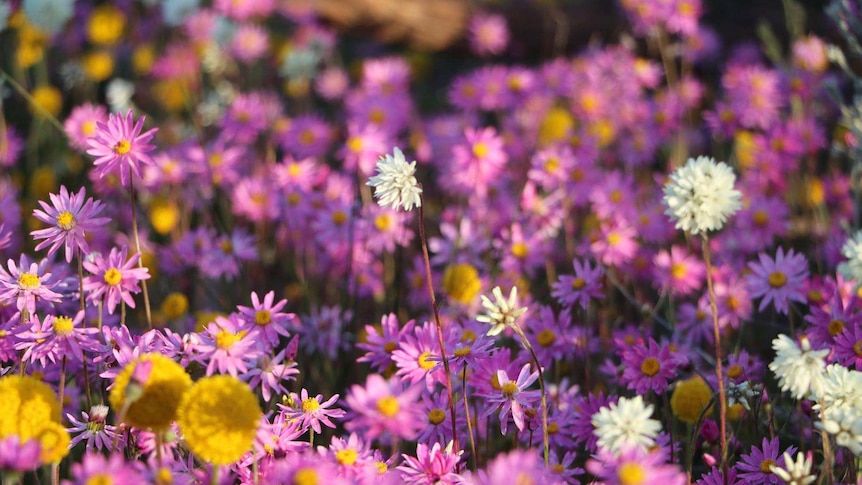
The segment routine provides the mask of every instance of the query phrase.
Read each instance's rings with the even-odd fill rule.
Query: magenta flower
[[[401,454],[405,461],[403,465],[396,468],[402,472],[402,478],[404,483],[420,485],[430,485],[434,484],[451,485],[464,483],[464,479],[457,472],[456,468],[460,459],[459,453],[452,451],[452,441],[444,449],[440,443],[435,443],[429,448],[427,444],[421,443],[417,444],[416,457],[405,454]]]
[[[42,270],[39,264],[33,262],[25,272],[22,264],[21,268],[11,259],[7,262],[9,270],[8,274],[0,265],[0,303],[16,300],[16,308],[20,311],[25,310],[32,315],[35,311],[36,298],[47,301],[58,302],[63,296],[51,290],[57,283],[50,282],[52,274],[48,273],[39,274]],[[26,258],[22,257],[23,264]]]
[[[493,404],[499,404],[499,417],[501,424],[501,431],[505,435],[508,425],[508,419],[510,412],[518,430],[523,431],[525,424],[525,411],[524,407],[533,408],[540,394],[538,390],[527,390],[538,378],[538,371],[530,373],[531,364],[527,363],[522,367],[516,381],[510,379],[505,370],[497,370],[497,380],[499,384],[499,390],[495,393],[490,393],[483,395],[488,405],[483,413],[483,417],[491,414],[498,408]]]
[[[88,149],[87,154],[97,157],[94,163],[94,175],[102,178],[106,175],[119,172],[120,182],[125,186],[130,179],[129,171],[138,177],[142,176],[141,165],[156,165],[149,154],[155,147],[149,143],[159,128],[153,128],[141,134],[145,119],[144,115],[135,123],[133,119],[133,114],[130,109],[124,117],[119,114],[110,114],[106,123],[96,122],[97,130],[95,135],[87,139]]]
[[[552,296],[558,300],[564,306],[571,307],[578,303],[583,309],[587,309],[592,298],[603,298],[602,287],[604,272],[598,263],[594,269],[586,259],[582,262],[573,259],[574,275],[561,275],[558,281],[552,285]]]
[[[215,321],[208,324],[206,331],[201,334],[202,340],[196,349],[197,354],[196,358],[202,365],[206,364],[206,376],[213,375],[217,370],[219,374],[229,374],[235,377],[240,373],[246,373],[249,369],[248,364],[258,358],[260,351],[256,349],[257,331],[241,330],[243,324],[234,313],[227,317],[217,316]]]
[[[104,106],[96,105],[89,103],[85,103],[74,108],[64,123],[64,130],[70,141],[70,145],[74,148],[81,150],[86,149],[87,143],[87,139],[95,135],[98,123],[105,123],[109,118],[108,113]]]
[[[365,386],[357,385],[352,386],[345,400],[351,411],[351,416],[344,425],[350,431],[364,432],[367,439],[372,440],[386,433],[399,438],[409,440],[415,438],[418,427],[423,424],[415,411],[415,403],[423,388],[419,386],[413,386],[405,388],[400,379],[396,377],[387,380],[378,374],[370,374],[367,379]]]
[[[392,360],[398,368],[396,375],[414,384],[424,380],[428,389],[432,390],[436,382],[444,382],[443,369],[437,370],[437,361],[439,357],[439,345],[437,337],[437,328],[427,321],[422,327],[415,327],[413,333],[405,336],[400,342],[397,349],[392,353]]]
[[[240,377],[248,383],[251,388],[255,389],[260,386],[261,394],[265,401],[269,402],[274,393],[282,395],[288,392],[284,385],[288,381],[295,380],[294,376],[300,373],[297,367],[297,363],[293,361],[289,357],[289,361],[285,363],[285,355],[288,349],[282,349],[279,353],[272,357],[266,356],[260,358],[255,366]],[[290,342],[296,342],[297,336]]]
[[[808,262],[804,256],[796,253],[791,249],[785,254],[783,248],[779,248],[774,260],[762,252],[759,256],[759,262],[751,262],[748,266],[752,270],[752,274],[746,276],[746,282],[749,289],[751,298],[763,297],[758,310],[763,311],[772,302],[777,312],[787,314],[789,301],[806,302],[805,281],[809,275]]]
[[[356,360],[359,362],[368,362],[373,369],[382,373],[392,362],[392,353],[398,348],[401,341],[408,335],[412,333],[415,321],[410,319],[403,327],[399,324],[397,317],[393,312],[382,317],[379,331],[376,326],[365,325],[366,336],[365,341],[357,344],[360,349],[365,350],[366,354]]]
[[[779,453],[779,440],[777,437],[771,440],[763,437],[761,449],[752,445],[750,453],[741,456],[741,460],[735,465],[739,473],[739,479],[750,485],[767,484],[778,484],[783,481],[775,474],[769,471],[770,465],[774,465],[780,468],[784,468],[785,463],[783,455]],[[797,447],[791,446],[786,449],[784,453],[791,455],[795,454]]]
[[[509,30],[504,16],[495,14],[485,14],[479,13],[472,17],[469,24],[469,38],[471,51],[480,56],[489,56],[501,54],[507,47],[509,40]]]
[[[299,420],[303,428],[311,427],[318,434],[322,433],[321,423],[331,428],[335,428],[335,425],[330,418],[339,419],[346,415],[342,409],[330,407],[340,398],[338,394],[334,395],[326,401],[322,401],[323,396],[319,394],[311,398],[304,387],[300,394],[292,393],[291,400],[295,405],[290,407],[279,404],[283,410],[286,418]]]
[[[665,454],[658,452],[645,451],[637,447],[633,447],[614,453],[601,448],[597,456],[587,461],[586,469],[597,477],[596,485],[624,485],[634,483],[646,483],[668,485],[684,485],[689,483],[685,472],[676,465],[665,464]],[[646,478],[646,482],[641,482],[644,478]]]
[[[638,343],[628,349],[622,348],[622,361],[624,370],[621,379],[622,383],[639,394],[646,394],[651,388],[660,396],[667,388],[668,384],[677,374],[678,361],[671,353],[669,346],[666,342],[660,346],[651,337],[648,346]]]
[[[70,443],[70,447],[73,447],[82,441],[86,441],[86,450],[91,451],[95,449],[100,451],[104,448],[111,449],[115,439],[125,440],[123,435],[117,433],[116,427],[106,423],[107,414],[109,410],[107,406],[101,405],[93,405],[89,413],[85,412],[81,412],[82,419],[80,420],[71,414],[66,413],[66,416],[71,426],[67,430],[73,437]]]
[[[141,254],[135,254],[127,260],[127,247],[118,250],[115,246],[106,258],[99,254],[95,254],[92,261],[88,260],[83,263],[84,268],[92,274],[84,279],[83,290],[89,293],[87,299],[97,301],[103,297],[109,314],[113,314],[118,304],[122,301],[131,308],[135,308],[135,301],[131,294],[140,292],[139,281],[151,278],[147,268],[138,268],[137,264]]]
[[[6,471],[11,476],[16,473],[21,473],[36,470],[41,464],[40,458],[41,448],[41,442],[37,439],[31,439],[22,443],[17,435],[14,434],[0,440],[0,474],[6,476]]]
[[[55,194],[49,194],[53,206],[49,206],[45,201],[38,201],[43,210],[35,209],[32,214],[39,220],[53,226],[48,228],[30,232],[34,239],[45,239],[34,248],[40,250],[50,245],[48,253],[49,258],[59,249],[61,245],[65,245],[65,256],[67,262],[71,262],[74,249],[80,249],[83,254],[89,253],[89,246],[86,240],[85,231],[92,231],[110,222],[110,218],[104,217],[97,217],[104,207],[101,202],[89,198],[85,202],[86,190],[83,186],[79,192],[70,194],[65,186],[61,186],[59,195]]]
[[[99,480],[111,483],[145,483],[144,478],[131,464],[127,464],[121,454],[112,454],[108,458],[98,453],[86,453],[81,462],[72,464],[71,469],[73,481],[65,482],[69,485],[84,485]]]
[[[275,295],[274,291],[269,291],[265,296],[262,302],[256,292],[251,293],[252,307],[238,306],[239,318],[247,324],[243,328],[248,330],[257,329],[258,333],[267,344],[274,347],[279,343],[279,336],[290,337],[286,326],[296,320],[296,315],[292,313],[284,313],[280,311],[287,305],[287,299],[282,299],[273,305]]]
[[[56,363],[64,357],[68,357],[71,361],[80,362],[85,359],[84,351],[95,351],[100,347],[96,335],[100,332],[94,327],[79,328],[86,312],[79,311],[74,319],[63,316],[46,315],[40,320],[37,315],[31,315],[29,329],[18,334],[18,341],[15,345],[16,349],[25,351],[22,360],[29,361],[39,360],[45,366],[46,359]]]
[[[705,280],[706,268],[701,260],[691,255],[682,246],[674,246],[668,251],[661,251],[653,258],[654,270],[654,284],[664,291],[670,291],[673,295],[687,296],[700,289]]]

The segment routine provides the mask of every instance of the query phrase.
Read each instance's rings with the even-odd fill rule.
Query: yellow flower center
[[[293,480],[293,485],[317,485],[319,482],[319,478],[317,473],[312,467],[306,467],[301,469],[294,473]]]
[[[755,212],[752,217],[754,224],[758,226],[762,227],[766,225],[768,221],[768,215],[764,210],[759,210]]]
[[[131,148],[131,142],[124,140],[119,141],[115,144],[114,149],[115,154],[120,155],[124,155],[130,152]]]
[[[510,381],[501,386],[501,392],[505,398],[509,398],[513,397],[518,391],[517,383]]]
[[[730,311],[735,311],[738,309],[739,303],[737,299],[733,296],[728,296],[725,300],[725,305],[727,306]],[[771,274],[770,277],[771,279]]]
[[[658,360],[652,357],[648,357],[642,362],[641,367],[641,372],[645,375],[651,377],[655,375],[659,372],[661,366]]]
[[[173,483],[172,469],[165,467],[160,467],[156,474],[156,483],[160,485],[168,485]]]
[[[576,291],[580,290],[584,288],[586,284],[586,282],[583,277],[578,277],[573,280],[572,281],[571,285],[572,289]]]
[[[299,135],[299,139],[301,143],[305,145],[309,145],[314,142],[315,138],[314,133],[310,130],[305,130]]]
[[[302,401],[302,411],[305,413],[311,413],[319,409],[320,405],[316,398],[309,398]]]
[[[558,159],[554,157],[552,157],[545,161],[544,167],[547,172],[551,173],[555,173],[560,167],[560,163]]]
[[[845,321],[838,319],[834,319],[829,322],[828,328],[828,332],[831,337],[834,337],[844,332]]]
[[[862,340],[860,340],[855,343],[853,347],[854,354],[859,357],[862,357]]]
[[[579,168],[575,168],[571,173],[570,175],[570,179],[574,182],[578,182],[582,181],[585,177],[585,172],[583,169]]]
[[[470,355],[471,353],[471,348],[469,347],[462,347],[458,348],[453,351],[453,355],[457,357],[465,357]]]
[[[76,221],[72,213],[68,211],[63,211],[58,215],[57,220],[57,226],[64,230],[68,231],[75,227]]]
[[[433,369],[436,365],[436,363],[430,360],[431,352],[427,351],[421,353],[417,360],[418,365],[425,370],[429,370]]]
[[[344,224],[347,220],[347,216],[343,211],[339,210],[336,210],[332,215],[332,221],[334,224],[339,226]]]
[[[814,289],[808,291],[807,295],[807,299],[808,299],[810,303],[820,303],[824,300],[823,294],[821,291]]]
[[[429,423],[434,425],[438,425],[445,420],[445,412],[441,409],[433,409],[429,411],[427,416]]]
[[[545,347],[551,346],[555,342],[556,338],[555,334],[552,330],[548,329],[543,329],[537,336],[537,341],[540,346]]]
[[[527,256],[529,251],[527,245],[522,242],[518,242],[513,245],[511,249],[513,255],[518,259],[523,259]]]
[[[100,473],[90,477],[86,480],[85,485],[113,485],[114,481],[110,475]]]
[[[493,373],[490,380],[491,387],[496,390],[501,390],[501,385],[499,381],[498,377],[496,373]]]
[[[487,145],[483,142],[479,142],[472,145],[472,152],[475,157],[480,159],[485,157],[488,153],[489,149]]]
[[[391,354],[397,347],[397,343],[392,341],[388,341],[383,347],[385,352]]]
[[[53,329],[54,333],[58,335],[68,335],[72,333],[73,327],[73,322],[71,318],[63,316],[54,318]]]
[[[369,121],[373,124],[382,124],[386,118],[385,114],[382,110],[378,108],[379,109],[373,109],[369,114]]]
[[[382,474],[387,472],[388,470],[388,466],[385,462],[381,461],[377,461],[376,464],[375,464],[379,474]]]
[[[548,425],[548,433],[550,434],[554,434],[558,433],[560,428],[558,423],[554,422],[550,422]]]
[[[392,396],[387,396],[377,401],[376,405],[379,412],[384,416],[390,418],[394,417],[399,411],[400,406],[396,398]]]
[[[105,283],[112,286],[116,286],[121,282],[122,278],[122,273],[116,268],[109,268],[105,273],[103,278]]]
[[[609,196],[610,201],[614,203],[618,203],[622,200],[623,196],[622,192],[618,189],[616,189],[611,192]]]
[[[771,459],[766,459],[761,462],[760,466],[761,472],[766,473],[772,473],[771,468],[772,466],[777,465],[775,461]]]
[[[386,231],[391,225],[391,217],[387,214],[381,214],[376,217],[374,221],[375,227],[380,231]]]
[[[271,318],[271,311],[264,309],[256,311],[254,319],[255,323],[260,326],[265,326],[271,323],[272,319]]]
[[[242,332],[235,334],[230,332],[226,330],[220,330],[216,335],[215,342],[216,340],[216,346],[220,349],[225,350],[229,349],[237,342],[242,338],[243,334]]]
[[[89,137],[94,134],[96,129],[96,122],[93,120],[88,120],[81,124],[81,133]]]
[[[340,464],[345,466],[349,466],[353,465],[356,461],[358,454],[356,450],[347,448],[349,449],[338,450],[335,454],[335,458]]]
[[[619,233],[615,231],[611,231],[607,236],[607,243],[611,246],[616,246],[621,241],[622,237]]]
[[[739,364],[735,364],[731,366],[730,366],[727,372],[727,376],[731,379],[735,379],[739,378],[742,374],[743,372],[743,368]]]
[[[18,279],[18,283],[21,288],[26,289],[37,289],[40,285],[40,280],[38,276],[32,273],[22,273]]]
[[[446,293],[451,299],[464,304],[469,304],[475,299],[481,289],[481,282],[477,269],[469,264],[463,263],[447,267],[443,276],[443,288]]]
[[[787,280],[786,276],[783,272],[776,270],[771,273],[768,278],[768,282],[771,287],[777,289],[782,287],[786,284]]]
[[[687,274],[687,269],[685,265],[681,263],[673,263],[670,268],[671,272],[672,279],[681,279]]]
[[[347,146],[350,151],[357,153],[362,150],[363,144],[361,137],[350,137],[347,142]]]
[[[644,483],[645,479],[645,473],[643,468],[638,463],[628,462],[620,466],[617,472],[617,477],[621,485],[639,485]]]

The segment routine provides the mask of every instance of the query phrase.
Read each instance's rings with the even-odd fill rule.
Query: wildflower
[[[132,464],[127,464],[122,454],[114,453],[107,457],[99,453],[91,452],[85,455],[80,463],[74,463],[71,468],[72,481],[68,485],[84,485],[94,483],[142,483],[146,481]]]
[[[582,263],[575,258],[572,262],[574,270],[574,275],[561,275],[558,280],[552,287],[552,296],[562,304],[570,307],[577,303],[584,309],[587,309],[592,298],[602,298],[602,283],[604,272],[600,265],[597,264],[595,268],[591,266],[590,262],[586,260]]]
[[[633,398],[620,397],[617,402],[601,407],[598,412],[592,415],[591,421],[594,428],[594,433],[598,438],[597,445],[617,454],[626,447],[637,447],[644,449],[655,444],[655,439],[661,429],[660,422],[649,417],[653,414],[653,406],[644,404],[642,396],[637,396]]]
[[[678,365],[675,359],[671,354],[669,345],[665,343],[659,346],[655,340],[650,339],[648,346],[637,344],[622,350],[622,360],[624,371],[620,381],[639,394],[646,394],[648,390],[652,390],[661,395],[667,387],[669,381],[675,377]]]
[[[703,379],[699,376],[695,376],[677,384],[671,396],[670,403],[671,409],[674,416],[684,423],[693,424],[703,415],[709,415],[712,408],[706,409],[713,395],[712,391]]]
[[[17,473],[21,473],[36,470],[40,465],[41,444],[37,439],[23,440],[16,435],[12,435],[6,438],[0,438],[0,471],[9,476],[13,476]]]
[[[367,379],[365,386],[353,385],[345,400],[352,411],[351,415],[345,424],[346,428],[351,431],[364,430],[367,439],[374,439],[385,433],[404,439],[413,439],[421,422],[414,411],[416,401],[422,390],[421,386],[404,387],[399,378],[394,377],[387,380],[378,374],[370,374]]]
[[[256,397],[245,383],[233,377],[220,375],[201,378],[184,394],[177,410],[177,421],[189,449],[200,458],[214,465],[227,465],[238,461],[244,454],[252,449],[252,444],[262,413]]]
[[[402,472],[401,477],[405,483],[421,485],[430,484],[451,485],[463,483],[463,479],[457,472],[457,465],[460,460],[460,454],[453,451],[453,444],[451,440],[444,449],[440,443],[435,443],[429,448],[427,444],[418,443],[415,457],[402,453],[405,463],[397,468]]]
[[[834,339],[834,343],[833,348],[835,352],[835,357],[837,361],[846,366],[855,368],[857,370],[862,370],[862,325],[856,324],[852,329],[848,329],[838,335]]]
[[[261,394],[265,401],[269,402],[274,393],[279,394],[285,394],[287,391],[283,384],[291,380],[295,380],[295,375],[299,374],[296,363],[289,358],[290,361],[285,363],[285,356],[292,344],[299,343],[296,336],[291,341],[287,348],[283,349],[273,357],[267,356],[262,356],[256,365],[241,376],[242,380],[246,381],[252,389],[261,389]]]
[[[33,262],[25,272],[23,269],[25,260],[22,256],[21,266],[16,265],[12,258],[8,262],[9,273],[0,266],[0,302],[7,302],[15,299],[18,311],[26,310],[31,316],[35,311],[36,298],[47,301],[57,302],[61,301],[62,295],[51,290],[57,285],[50,281],[52,274],[43,272],[39,264]]]
[[[442,284],[445,293],[447,297],[456,302],[466,305],[472,304],[481,289],[482,283],[477,270],[474,266],[468,263],[458,263],[448,266],[444,272]]]
[[[130,307],[135,309],[135,301],[131,294],[140,292],[139,281],[151,278],[146,267],[141,268],[136,264],[141,256],[139,252],[126,261],[127,247],[118,250],[115,246],[106,258],[97,253],[92,261],[88,260],[83,263],[84,268],[92,274],[83,280],[83,290],[89,292],[88,299],[97,301],[103,297],[109,314],[113,314],[117,306],[121,301]]]
[[[21,359],[27,361],[40,360],[44,366],[46,359],[55,362],[65,357],[74,362],[79,362],[85,358],[84,351],[96,351],[99,347],[95,335],[99,330],[91,327],[83,328],[79,327],[84,318],[85,312],[79,311],[74,318],[63,316],[46,315],[40,320],[37,315],[31,315],[30,328],[17,334],[18,341],[15,345],[16,350],[26,350]]]
[[[636,447],[628,447],[617,453],[601,449],[596,457],[587,461],[586,470],[598,477],[597,485],[643,485],[647,484],[684,485],[688,483],[686,473],[677,466],[665,464],[663,454],[658,452],[652,452]]]
[[[784,468],[774,465],[770,467],[771,472],[776,475],[788,485],[808,485],[816,480],[816,475],[811,473],[812,463],[812,454],[810,451],[804,454],[801,452],[797,453],[796,460],[794,461],[791,454],[787,452],[783,453],[784,464]]]
[[[115,426],[106,423],[109,407],[102,405],[95,405],[90,408],[90,412],[80,412],[84,420],[80,420],[71,414],[65,413],[71,427],[67,429],[70,433],[77,435],[70,441],[70,446],[73,447],[86,439],[86,449],[91,452],[94,448],[101,451],[104,448],[111,449],[114,440],[120,437]]]
[[[769,365],[769,369],[773,371],[778,378],[781,391],[788,391],[797,399],[805,398],[810,395],[818,397],[822,395],[825,383],[824,376],[825,364],[824,360],[830,349],[812,350],[810,343],[806,337],[801,338],[800,346],[786,335],[782,334],[772,341],[772,345],[776,352],[776,357]]]
[[[504,435],[507,430],[508,416],[510,412],[519,431],[524,431],[525,419],[524,406],[532,407],[536,399],[540,396],[540,392],[536,390],[527,390],[538,378],[538,371],[530,372],[531,364],[527,363],[522,367],[516,381],[511,380],[506,371],[501,369],[497,371],[498,392],[484,396],[488,405],[482,416],[491,415],[497,408],[492,404],[500,404],[499,418],[501,423],[501,430]]]
[[[689,254],[683,247],[674,245],[669,251],[661,251],[653,258],[654,268],[654,283],[665,291],[670,291],[673,295],[686,296],[700,289],[703,283],[706,270],[705,266],[701,260]]]
[[[763,297],[758,310],[763,311],[770,302],[774,304],[776,311],[784,314],[788,314],[788,303],[792,301],[805,302],[804,284],[808,274],[808,262],[804,256],[796,253],[791,249],[785,254],[783,248],[778,248],[774,261],[762,252],[759,256],[759,262],[749,262],[749,268],[753,271],[746,278],[752,298]]]
[[[222,374],[227,373],[235,377],[241,372],[247,372],[249,363],[258,357],[259,353],[255,340],[258,334],[256,330],[245,330],[236,314],[232,314],[227,317],[217,316],[214,322],[210,322],[207,326],[205,332],[201,334],[202,340],[197,347],[197,359],[201,364],[206,363],[206,373],[209,377],[217,371]]]
[[[480,322],[490,324],[491,328],[486,334],[490,336],[495,336],[502,332],[508,326],[512,326],[516,324],[517,319],[527,311],[527,307],[518,307],[517,294],[517,287],[512,287],[507,301],[503,296],[499,286],[491,290],[495,300],[493,303],[487,296],[483,295],[481,297],[483,307],[487,310],[487,314],[477,316],[476,320]]]
[[[735,176],[729,166],[722,162],[717,163],[712,158],[701,156],[696,159],[690,158],[684,166],[677,169],[670,177],[670,181],[665,185],[663,202],[667,207],[666,214],[676,221],[676,228],[695,235],[721,229],[727,218],[740,208],[741,193],[734,189]]]
[[[387,154],[379,159],[376,166],[377,175],[370,177],[366,185],[374,187],[379,206],[388,206],[396,210],[401,206],[407,211],[411,211],[414,205],[420,208],[422,190],[419,186],[415,177],[415,161],[408,164],[400,148],[394,147],[394,156]]]
[[[157,431],[166,430],[177,416],[177,409],[184,394],[191,385],[191,379],[183,367],[169,358],[157,353],[145,353],[127,364],[117,376],[109,395],[109,400],[112,408],[123,417],[124,422],[140,428],[147,428]]]
[[[97,157],[94,163],[94,174],[100,178],[118,172],[121,184],[126,185],[130,180],[129,172],[141,178],[141,165],[156,165],[149,154],[155,147],[149,143],[159,128],[153,128],[141,134],[145,119],[144,115],[134,124],[132,111],[128,110],[125,116],[117,114],[110,114],[106,123],[97,122],[97,130],[95,135],[87,139],[88,149],[87,154]]]
[[[108,113],[105,107],[89,103],[85,103],[74,108],[64,123],[64,130],[68,137],[72,146],[77,149],[84,150],[87,145],[87,139],[96,134],[97,123],[101,122],[103,123],[108,120]]]
[[[397,317],[393,312],[382,317],[379,331],[377,326],[365,325],[365,331],[366,335],[365,342],[358,343],[357,347],[366,351],[366,354],[359,358],[356,362],[368,362],[371,367],[379,372],[383,372],[392,362],[392,354],[398,347],[402,339],[407,335],[413,332],[414,320],[410,320],[402,327],[399,323]]]
[[[858,405],[850,406],[832,407],[826,410],[821,413],[820,421],[813,424],[816,428],[827,432],[835,437],[835,444],[842,446],[850,450],[850,452],[857,456],[862,455],[862,409]]]
[[[311,427],[318,434],[322,433],[321,424],[322,423],[331,428],[335,428],[335,425],[330,418],[338,419],[343,417],[345,413],[341,408],[330,408],[337,401],[340,395],[336,394],[327,400],[322,402],[322,394],[310,398],[307,390],[303,388],[300,395],[292,392],[291,399],[296,405],[292,407],[278,406],[285,410],[285,416],[289,419],[298,419],[303,428]]]
[[[433,389],[436,382],[443,382],[442,370],[438,368],[439,352],[437,336],[437,327],[427,321],[422,327],[414,327],[412,334],[407,334],[399,341],[397,349],[392,352],[391,358],[398,369],[396,374],[412,384],[424,380],[428,389]],[[448,340],[444,334],[444,341]]]
[[[742,455],[736,467],[739,472],[739,479],[743,480],[747,483],[752,485],[763,484],[779,484],[779,477],[772,472],[772,467],[776,466],[783,467],[785,463],[784,457],[779,455],[779,440],[777,437],[771,440],[763,438],[761,447],[752,446],[750,453]],[[784,451],[785,455],[791,455],[796,451],[796,447],[790,446]]]
[[[34,210],[33,215],[38,219],[53,226],[48,228],[31,232],[34,239],[46,239],[34,248],[40,250],[50,245],[48,253],[49,257],[55,253],[61,245],[65,245],[66,262],[71,262],[73,250],[80,249],[83,254],[89,253],[89,247],[86,240],[84,231],[91,231],[110,222],[110,218],[102,217],[95,217],[104,209],[101,203],[90,198],[85,201],[86,189],[82,187],[79,192],[70,194],[65,186],[61,186],[59,195],[50,194],[53,207],[43,201],[39,201],[43,210]]]
[[[0,378],[0,402],[4,403],[3,411],[0,415],[0,439],[16,435],[23,441],[38,440],[41,446],[40,461],[43,464],[59,462],[69,451],[69,435],[60,423],[60,404],[53,390],[46,384],[32,377],[12,375]]]
[[[505,49],[509,41],[509,32],[505,17],[500,15],[488,14],[477,14],[471,18],[469,26],[469,39],[472,52],[480,56],[488,56],[501,54]]]
[[[256,292],[252,292],[251,298],[253,307],[239,306],[237,309],[239,313],[239,317],[246,322],[246,327],[259,330],[258,334],[270,345],[275,346],[279,343],[279,336],[289,337],[289,333],[286,328],[287,324],[295,321],[296,315],[292,313],[284,313],[280,311],[287,305],[287,300],[283,299],[273,304],[275,293],[270,290],[265,296],[262,302]]]

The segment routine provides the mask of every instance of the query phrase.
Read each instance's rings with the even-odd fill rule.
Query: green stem
[[[543,373],[543,369],[539,363],[537,356],[532,346],[521,328],[515,323],[513,327],[515,331],[519,336],[525,348],[529,351],[532,360],[537,370],[541,392],[542,425],[543,431],[544,462],[546,469],[549,465],[549,441],[548,422],[547,393]]]
[[[704,235],[702,242],[703,253],[706,267],[706,273],[711,312],[712,313],[715,349],[716,374],[718,383],[719,395],[720,423],[721,466],[724,484],[728,485],[727,444],[726,439],[727,417],[727,408],[726,395],[723,376],[720,331],[718,319],[718,314],[712,274],[713,270],[710,259],[710,250],[708,242],[708,237]]]

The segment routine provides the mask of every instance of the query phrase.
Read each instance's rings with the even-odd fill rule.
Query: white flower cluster
[[[741,208],[741,193],[734,189],[735,176],[731,168],[725,163],[716,161],[709,157],[700,156],[696,159],[689,159],[685,165],[679,168],[670,176],[670,180],[664,187],[663,203],[667,208],[665,213],[676,223],[676,228],[695,235],[699,233],[721,229],[728,217]]]
[[[775,465],[770,465],[770,470],[788,485],[808,485],[816,480],[816,476],[811,473],[813,458],[810,452],[806,454],[798,452],[795,462],[789,453],[785,452],[783,455],[785,463],[785,468],[783,469]]]
[[[625,448],[638,447],[645,450],[654,445],[656,437],[661,430],[661,423],[651,418],[654,409],[652,405],[646,405],[641,395],[633,398],[620,397],[617,403],[612,403],[602,408],[592,416],[591,421],[594,428],[594,433],[598,438],[598,446],[616,454]]]
[[[397,210],[399,206],[410,212],[414,206],[420,207],[422,190],[418,185],[415,175],[415,161],[408,164],[400,148],[394,147],[394,156],[387,154],[379,159],[376,166],[377,175],[370,177],[366,185],[374,187],[374,195],[378,200],[380,206],[388,206]]]
[[[799,399],[822,395],[825,384],[825,363],[824,358],[829,354],[829,349],[819,350],[812,350],[808,339],[803,336],[800,345],[786,335],[782,334],[772,341],[773,348],[776,352],[776,357],[768,366],[778,379],[778,383],[782,391],[789,391],[794,398]]]
[[[487,314],[477,316],[476,320],[483,323],[489,323],[492,327],[486,334],[490,336],[495,336],[502,332],[506,327],[514,325],[518,318],[527,311],[527,307],[518,307],[517,287],[512,287],[508,300],[503,296],[501,288],[498,286],[491,291],[496,301],[492,301],[484,295],[481,296],[482,305],[487,310]]]
[[[842,255],[848,260],[838,265],[838,270],[846,280],[854,280],[858,283],[862,283],[862,230],[860,230],[845,242],[841,250]]]

